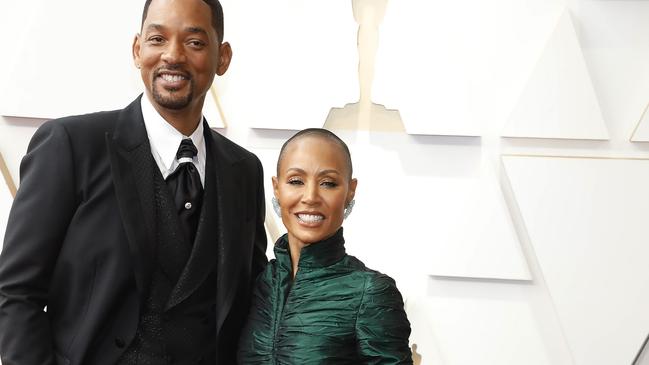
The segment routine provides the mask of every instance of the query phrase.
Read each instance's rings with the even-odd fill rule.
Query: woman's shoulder
[[[362,277],[364,282],[364,292],[374,295],[384,296],[392,296],[397,295],[400,302],[401,300],[401,296],[399,292],[394,279],[388,275],[368,267],[360,260],[354,256],[348,255],[346,258],[346,265],[353,269],[355,275]]]

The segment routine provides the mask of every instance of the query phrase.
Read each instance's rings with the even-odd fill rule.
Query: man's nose
[[[172,64],[181,64],[186,62],[186,56],[184,50],[183,44],[180,42],[169,42],[167,46],[162,55],[162,59],[165,63]]]

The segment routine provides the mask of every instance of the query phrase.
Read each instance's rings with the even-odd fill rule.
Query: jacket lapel
[[[153,178],[155,171],[152,161],[151,151],[140,107],[140,96],[119,114],[113,134],[107,133],[106,138],[107,146],[114,186],[120,214],[127,238],[133,264],[137,287],[143,300],[152,270],[152,263],[151,258],[155,257],[155,201],[153,185]]]
[[[225,138],[212,131],[213,157],[217,162],[216,167],[218,218],[217,290],[217,335],[232,305],[238,284],[238,275],[241,264],[241,257],[237,251],[241,238],[242,223],[245,219],[245,210],[243,188],[245,182],[241,180],[243,175],[240,164],[241,158],[228,149],[226,143],[220,143],[220,139]]]

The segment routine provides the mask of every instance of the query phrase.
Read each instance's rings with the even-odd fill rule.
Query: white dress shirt
[[[205,141],[203,133],[204,129],[202,121],[202,116],[195,131],[189,136],[185,136],[168,123],[155,109],[145,93],[141,99],[141,106],[144,122],[148,137],[153,157],[164,179],[166,179],[179,165],[176,155],[181,142],[185,138],[191,138],[198,151],[197,156],[193,158],[193,163],[196,167],[199,173],[202,185],[204,186],[205,176],[205,168],[206,152]]]

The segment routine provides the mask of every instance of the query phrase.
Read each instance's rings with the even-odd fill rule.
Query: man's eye
[[[205,46],[205,43],[201,41],[197,40],[193,40],[188,43],[193,47],[197,48],[201,48]]]
[[[153,36],[148,39],[149,42],[152,43],[156,44],[157,43],[161,43],[165,40],[162,37],[158,36]]]

